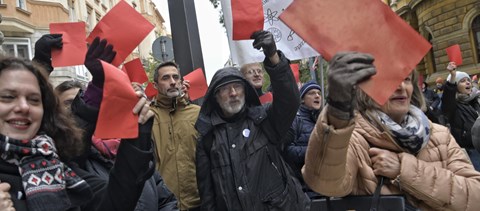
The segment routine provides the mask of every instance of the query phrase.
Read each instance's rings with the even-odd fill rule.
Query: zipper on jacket
[[[327,125],[324,129],[323,137],[323,141],[321,145],[322,151],[322,157],[320,159],[319,165],[320,167],[323,163],[325,158],[326,149],[327,151],[326,146],[327,142],[330,131],[330,129]],[[318,175],[320,174],[320,168],[318,168],[315,173]],[[322,126],[324,125],[322,124],[321,124]]]
[[[177,154],[178,150],[176,145],[177,145],[176,141],[175,140],[175,135],[173,129],[174,126],[173,121],[173,113],[171,112],[169,113],[170,123],[169,130],[169,134],[173,142],[173,143],[175,150],[174,157],[175,155],[175,163],[177,180],[180,184],[181,179],[179,176],[180,175],[179,172]],[[183,199],[180,195],[180,185],[179,183],[178,185],[179,191],[179,195],[177,198],[178,204],[182,207]]]
[[[275,169],[278,175],[284,179],[282,173],[281,175],[280,171],[273,161],[273,160],[269,151],[268,146],[266,146],[267,155],[269,158],[271,162],[271,164]]]

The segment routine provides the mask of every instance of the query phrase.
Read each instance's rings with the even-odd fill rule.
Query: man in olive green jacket
[[[195,157],[196,145],[198,134],[194,127],[196,121],[200,110],[199,105],[190,104],[188,98],[182,90],[182,84],[177,64],[171,62],[167,62],[159,65],[154,74],[154,86],[159,91],[150,109],[155,113],[155,118],[152,130],[153,138],[155,142],[156,162],[156,169],[159,171],[167,186],[175,195],[178,201],[180,210],[195,210],[200,208],[200,200],[197,185],[196,178]]]

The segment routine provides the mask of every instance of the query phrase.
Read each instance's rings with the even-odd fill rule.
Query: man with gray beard
[[[200,135],[196,153],[197,181],[200,195],[202,210],[308,210],[310,202],[303,192],[299,183],[284,161],[278,149],[283,137],[290,127],[299,106],[299,92],[289,65],[289,61],[281,51],[277,51],[273,35],[267,31],[256,31],[252,36],[254,49],[262,49],[266,57],[263,63],[270,77],[274,95],[272,104],[261,106],[257,93],[250,83],[244,78],[238,68],[228,67],[218,70],[212,79],[195,126]]]

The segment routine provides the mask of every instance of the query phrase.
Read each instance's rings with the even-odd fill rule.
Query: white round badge
[[[248,138],[250,134],[250,130],[248,129],[244,129],[242,133],[244,137]]]

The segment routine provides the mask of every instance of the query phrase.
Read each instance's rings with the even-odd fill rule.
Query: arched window
[[[477,62],[480,63],[480,15],[476,17],[475,17],[472,23],[472,27],[471,28],[474,39],[475,49],[477,57]]]
[[[431,64],[431,73],[435,73],[436,71],[436,67],[435,56],[433,46],[433,38],[431,34],[429,32],[428,39],[428,40],[432,46],[432,48],[430,48],[430,50],[428,54],[429,59],[428,57],[429,62],[427,63]]]

